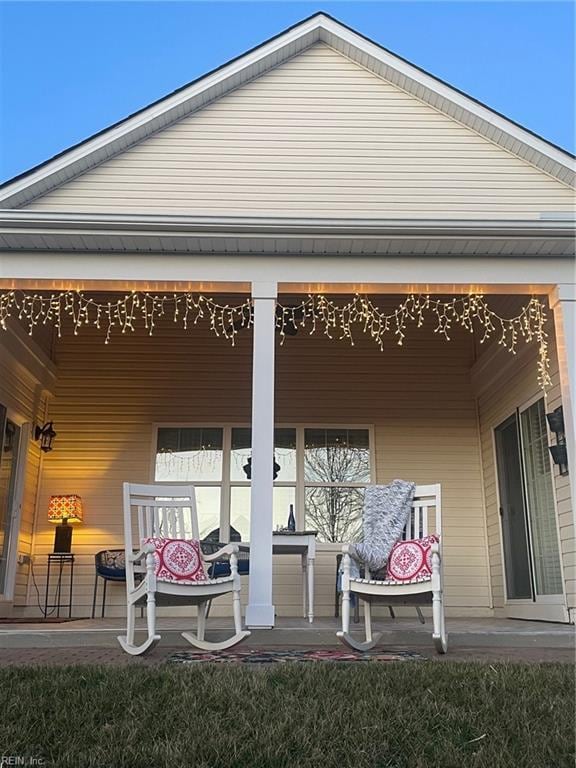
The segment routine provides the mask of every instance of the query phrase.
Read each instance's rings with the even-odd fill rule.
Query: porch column
[[[554,318],[558,357],[560,382],[567,448],[569,473],[573,515],[576,517],[576,367],[576,284],[559,284],[551,300],[551,306],[554,312]]]
[[[251,510],[250,529],[250,559],[249,600],[246,612],[246,626],[256,628],[274,628],[275,611],[272,602],[272,558],[274,415],[275,318],[277,291],[277,283],[254,282],[251,287],[254,307],[252,390]]]

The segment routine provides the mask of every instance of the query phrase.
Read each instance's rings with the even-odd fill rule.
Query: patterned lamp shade
[[[72,522],[82,522],[83,513],[81,496],[76,495],[50,496],[48,512],[48,518],[50,522],[59,523],[63,521]]]

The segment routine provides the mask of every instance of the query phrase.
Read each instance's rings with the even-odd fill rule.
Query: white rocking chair
[[[393,580],[351,577],[350,568],[351,564],[350,545],[343,545],[342,604],[342,630],[336,634],[342,642],[356,650],[365,651],[375,647],[383,634],[372,635],[371,609],[374,604],[419,606],[432,603],[433,627],[432,639],[439,654],[446,653],[448,640],[445,625],[443,594],[441,516],[441,485],[417,486],[410,516],[401,538],[405,540],[422,538],[435,533],[439,538],[439,543],[432,546],[431,553],[431,578],[425,581],[399,583]],[[365,641],[360,641],[350,635],[350,603],[352,594],[364,601]]]
[[[151,649],[161,639],[156,630],[156,604],[163,605],[198,605],[197,633],[183,632],[182,636],[190,643],[200,649],[208,651],[221,650],[231,647],[250,635],[250,631],[242,631],[240,596],[240,580],[237,568],[238,546],[230,543],[211,555],[200,554],[204,563],[230,558],[230,576],[202,581],[193,584],[159,580],[156,576],[154,545],[145,541],[150,538],[199,539],[199,533],[194,486],[143,485],[124,483],[124,519],[126,566],[127,610],[127,635],[117,637],[121,647],[130,655],[140,655]],[[210,601],[216,597],[232,592],[235,634],[227,640],[220,642],[209,642],[204,639],[207,612]],[[135,605],[146,605],[147,636],[142,644],[135,644]],[[137,531],[138,552],[134,552],[133,538],[133,529]],[[134,579],[137,573],[142,574],[141,582]]]

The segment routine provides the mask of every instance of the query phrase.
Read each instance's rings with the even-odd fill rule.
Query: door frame
[[[562,594],[537,596],[534,578],[534,553],[532,543],[533,538],[525,482],[525,464],[520,417],[522,413],[539,400],[544,400],[545,413],[547,408],[547,399],[545,394],[538,392],[514,408],[508,411],[492,425],[492,443],[495,480],[496,502],[498,511],[501,505],[498,468],[496,433],[496,429],[511,417],[516,416],[519,435],[520,458],[523,483],[522,492],[524,499],[528,541],[530,572],[532,585],[533,599],[509,599],[507,592],[506,567],[501,518],[498,513],[499,526],[500,554],[502,566],[504,602],[504,608],[508,618],[562,622],[569,622],[566,598],[564,567],[559,527],[556,485],[552,459],[548,452],[548,459],[552,481],[552,490],[562,585]],[[550,438],[548,426],[546,426],[546,437]]]
[[[9,406],[3,404],[6,409],[6,419],[12,421],[20,430],[18,448],[16,458],[16,471],[12,504],[9,512],[10,518],[10,528],[6,561],[6,571],[4,591],[0,593],[0,601],[5,602],[12,602],[14,598],[18,544],[19,539],[23,497],[28,450],[31,436],[31,423],[15,411]]]

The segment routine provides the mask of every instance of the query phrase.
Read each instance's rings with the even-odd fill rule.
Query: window
[[[364,487],[373,480],[369,428],[281,427],[275,428],[274,445],[274,471],[273,528],[284,527],[287,523],[290,506],[294,507],[298,527],[318,530],[320,542],[340,542],[355,538],[360,529]],[[250,529],[251,455],[251,428],[235,427],[158,427],[154,477],[157,482],[190,482],[196,486],[200,532],[201,537],[212,534],[222,540],[234,539],[249,540]]]
[[[200,534],[201,539],[220,526],[223,470],[223,440],[224,430],[220,428],[158,428],[155,467],[155,481],[169,483],[186,482],[195,484]]]
[[[307,525],[318,530],[320,541],[335,542],[355,540],[360,533],[364,488],[371,480],[369,434],[367,429],[304,429],[304,460],[305,516]]]
[[[249,540],[250,532],[250,490],[251,428],[233,428],[231,430],[230,493],[230,529],[239,533],[242,540]],[[296,506],[296,430],[292,428],[276,428],[275,432],[274,447],[274,467],[275,471],[273,505],[273,525],[275,529],[286,525],[288,518],[290,505]]]

